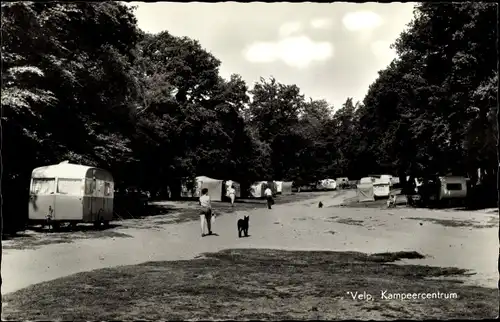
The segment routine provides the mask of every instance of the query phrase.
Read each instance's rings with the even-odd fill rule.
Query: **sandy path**
[[[452,266],[475,270],[478,274],[469,279],[472,283],[496,288],[497,281],[498,227],[477,229],[445,227],[427,222],[419,226],[419,221],[403,219],[403,217],[475,218],[483,223],[491,217],[478,213],[439,212],[423,210],[399,209],[394,210],[329,208],[354,195],[353,190],[334,198],[324,196],[301,202],[276,206],[271,211],[262,209],[219,217],[213,230],[220,235],[201,238],[199,222],[191,222],[175,225],[164,225],[162,230],[144,230],[134,229],[120,230],[135,238],[95,239],[77,240],[73,243],[48,245],[35,250],[4,250],[2,266],[2,293],[6,294],[33,284],[85,271],[114,266],[136,264],[148,261],[191,259],[203,252],[213,252],[228,248],[274,248],[304,250],[351,250],[365,252],[375,252],[413,250],[432,256],[432,258],[413,262],[441,266]],[[250,237],[238,239],[236,229],[236,219],[250,213]],[[336,222],[334,216],[363,220],[363,227]],[[319,210],[316,203],[320,200],[325,204],[325,208]]]

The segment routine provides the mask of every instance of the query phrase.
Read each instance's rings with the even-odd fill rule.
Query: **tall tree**
[[[254,127],[262,141],[270,145],[272,151],[271,160],[273,173],[269,174],[280,179],[293,177],[299,166],[296,161],[300,155],[300,152],[304,144],[301,134],[296,131],[300,113],[304,110],[304,96],[300,93],[300,89],[295,85],[285,85],[278,82],[273,78],[268,81],[262,78],[260,82],[255,84],[253,89],[250,91],[253,96],[252,102],[249,105],[249,124]]]
[[[125,158],[131,157],[127,139],[127,131],[134,129],[129,116],[133,108],[126,103],[135,96],[134,79],[130,72],[133,58],[132,51],[138,36],[135,18],[131,10],[123,5],[111,2],[95,3],[48,3],[16,2],[2,4],[1,18],[2,22],[2,99],[3,174],[3,184],[10,188],[3,192],[5,213],[25,213],[26,206],[21,212],[14,212],[16,204],[21,206],[27,195],[31,170],[35,167],[68,159],[74,162],[107,166],[119,163]]]

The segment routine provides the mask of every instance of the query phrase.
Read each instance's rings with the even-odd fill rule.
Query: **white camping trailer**
[[[67,160],[58,164],[40,167],[33,170],[30,187],[29,218],[30,223],[50,222],[55,229],[61,222],[68,222],[75,224],[79,222],[92,223],[98,226],[103,222],[106,226],[113,218],[114,181],[111,173],[105,170],[93,167],[76,164],[70,164]]]

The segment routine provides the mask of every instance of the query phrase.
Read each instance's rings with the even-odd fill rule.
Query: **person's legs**
[[[212,234],[211,225],[211,211],[207,211],[205,215],[205,219],[207,224],[208,234]]]
[[[272,199],[271,197],[267,197],[267,201],[268,209],[272,209],[272,206],[271,208],[272,204]]]
[[[200,216],[201,232],[202,236],[204,235],[204,231],[206,216],[205,214],[201,214]]]
[[[230,196],[231,202],[231,206],[234,207],[235,195],[231,194]]]

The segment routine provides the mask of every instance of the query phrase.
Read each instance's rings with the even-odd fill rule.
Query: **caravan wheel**
[[[109,228],[110,224],[110,222],[108,221],[103,221],[103,225],[105,229]]]
[[[94,224],[94,228],[99,229],[100,229],[101,225],[101,221],[99,220],[97,221],[96,221],[92,224]]]

